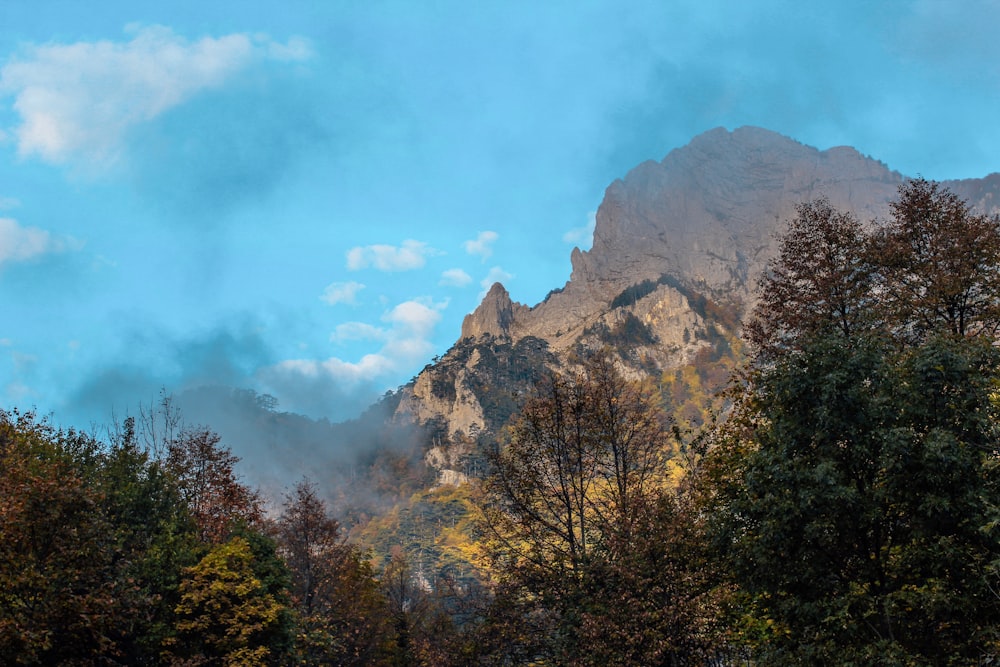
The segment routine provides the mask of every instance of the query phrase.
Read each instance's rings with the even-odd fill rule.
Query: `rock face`
[[[510,336],[512,327],[516,320],[523,317],[528,313],[529,309],[521,304],[512,302],[508,292],[501,283],[494,283],[480,305],[475,311],[464,318],[461,331],[461,338],[477,338],[483,334],[499,337]]]
[[[750,305],[756,280],[776,251],[777,240],[798,204],[824,195],[835,207],[853,212],[863,221],[886,216],[904,176],[846,146],[821,151],[764,129],[746,127],[731,131],[715,128],[670,153],[660,162],[646,161],[609,186],[597,213],[592,250],[573,249],[571,277],[565,286],[532,308],[513,302],[503,285],[495,284],[475,312],[465,318],[459,343],[437,365],[428,367],[404,392],[399,412],[426,420],[431,414],[448,423],[452,432],[495,428],[486,411],[472,409],[474,401],[484,406],[483,383],[475,384],[483,357],[469,354],[470,349],[495,352],[505,346],[511,351],[524,340],[552,355],[549,365],[564,364],[571,351],[611,344],[620,352],[622,368],[637,374],[661,373],[689,362],[702,350],[739,336],[739,321]],[[943,183],[976,207],[991,212],[1000,204],[1000,173],[983,178]],[[507,388],[520,386],[516,377],[509,376]]]
[[[608,187],[597,215],[592,250],[572,253],[573,273],[565,289],[531,311],[523,326],[535,335],[550,336],[553,325],[558,329],[576,329],[628,285],[667,274],[718,298],[748,300],[759,273],[776,248],[776,237],[795,212],[795,204],[824,195],[837,207],[856,212],[863,220],[885,214],[903,176],[847,147],[821,151],[759,128],[743,128],[730,132],[718,128],[697,137],[688,145],[670,152],[662,162],[645,162]]]

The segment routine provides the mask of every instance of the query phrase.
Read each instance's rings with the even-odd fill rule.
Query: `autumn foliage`
[[[560,367],[535,338],[511,365],[537,385],[529,397],[497,390],[489,419],[505,428],[460,435],[469,482],[435,486],[418,450],[388,448],[371,457],[367,480],[394,499],[378,516],[330,510],[327,480],[302,480],[271,506],[238,476],[238,458],[209,427],[183,427],[169,402],[109,427],[106,437],[58,429],[31,413],[0,410],[0,665],[545,665],[988,665],[1000,659],[1000,346],[1000,219],[976,213],[943,186],[919,179],[903,184],[886,220],[862,221],[821,199],[802,203],[759,287],[757,304],[745,324],[746,349],[720,332],[733,326],[734,311],[677,284],[715,337],[689,365],[650,379],[626,375],[616,361],[638,335],[604,337],[618,347],[579,355]],[[666,277],[622,292],[622,305],[673,279]],[[450,434],[434,431],[435,444],[444,447]]]

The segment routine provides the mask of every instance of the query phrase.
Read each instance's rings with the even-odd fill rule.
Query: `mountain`
[[[222,388],[181,397],[180,404],[215,408],[191,416],[219,425],[224,439],[243,443],[244,472],[273,496],[305,475],[316,481],[350,536],[382,563],[401,547],[420,581],[472,582],[477,575],[475,510],[477,487],[460,482],[482,474],[501,430],[550,369],[571,369],[589,350],[610,349],[624,375],[654,378],[678,427],[696,426],[722,407],[718,393],[742,358],[740,324],[752,305],[755,285],[777,248],[779,238],[799,203],[824,196],[838,209],[853,211],[862,221],[885,217],[905,177],[850,147],[821,151],[764,129],[710,130],[658,161],[644,162],[608,187],[598,211],[591,250],[573,249],[570,279],[534,306],[515,302],[503,284],[494,284],[475,311],[466,316],[456,343],[398,391],[390,392],[356,420],[342,424],[318,422],[280,411],[272,398]],[[942,183],[975,207],[993,213],[1000,203],[1000,173],[985,177]]]
[[[882,163],[846,146],[821,151],[765,129],[745,127],[730,131],[720,128],[700,135],[659,162],[645,161],[608,187],[597,213],[593,244],[589,251],[573,250],[571,279],[533,307],[515,302],[499,282],[491,288],[478,308],[465,318],[457,344],[398,392],[395,420],[435,426],[438,438],[425,459],[448,480],[461,479],[460,462],[476,455],[475,441],[484,434],[496,433],[547,367],[566,366],[582,351],[608,345],[616,351],[621,368],[634,376],[654,375],[671,394],[675,407],[691,401],[691,391],[701,391],[700,400],[728,376],[727,370],[739,356],[740,322],[752,305],[755,283],[776,250],[778,238],[799,203],[825,195],[836,208],[852,211],[863,221],[884,217],[904,177]],[[978,208],[992,212],[1000,202],[1000,173],[983,178],[943,183]],[[698,420],[698,409],[689,407],[685,416]]]
[[[644,162],[608,187],[598,212],[591,250],[573,249],[570,280],[533,306],[517,303],[502,284],[495,284],[464,321],[456,343],[403,387],[389,393],[357,419],[338,425],[279,411],[272,398],[225,388],[203,388],[177,397],[190,423],[209,423],[229,442],[237,443],[244,475],[279,503],[283,491],[304,475],[318,481],[345,525],[369,532],[362,541],[386,553],[400,535],[425,536],[413,542],[424,554],[434,540],[442,503],[454,503],[461,489],[450,486],[485,470],[484,454],[495,444],[495,437],[548,370],[571,367],[588,349],[611,348],[626,375],[654,378],[679,425],[698,424],[720,405],[714,397],[741,358],[740,323],[752,304],[754,288],[797,204],[821,196],[869,221],[886,215],[904,176],[846,146],[821,151],[764,129],[745,127],[730,131],[715,128],[657,161]],[[991,213],[1000,205],[1000,175],[942,183],[976,207]]]

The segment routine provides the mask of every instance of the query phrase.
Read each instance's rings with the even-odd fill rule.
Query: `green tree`
[[[997,218],[975,214],[954,193],[920,178],[903,184],[889,220],[875,224],[871,234],[824,203],[804,205],[782,242],[782,252],[760,286],[761,300],[747,329],[755,348],[731,417],[719,430],[717,445],[706,457],[698,482],[744,606],[740,628],[766,664],[983,664],[997,658],[1000,599],[992,592],[1000,543],[996,528],[998,492],[996,388],[1000,375],[1000,357],[992,341],[1000,322],[1000,235]]]
[[[737,582],[776,630],[761,654],[769,664],[968,664],[993,653],[1000,606],[985,577],[990,563],[1000,554],[1000,541],[984,532],[995,474],[987,464],[997,449],[996,408],[992,399],[998,358],[990,344],[939,338],[897,357],[879,343],[853,344],[829,336],[808,342],[802,354],[791,357],[760,375],[727,427],[723,444],[710,457],[726,471],[715,479],[720,501],[715,515]]]
[[[104,512],[110,527],[107,537],[111,542],[118,576],[134,583],[138,596],[137,602],[116,640],[122,648],[121,662],[134,665],[160,663],[160,653],[164,640],[172,634],[174,626],[174,609],[179,601],[180,570],[197,562],[200,546],[196,526],[181,496],[177,483],[161,462],[151,458],[148,451],[138,445],[132,418],[128,418],[101,453],[98,464],[92,473],[92,483],[100,490]]]

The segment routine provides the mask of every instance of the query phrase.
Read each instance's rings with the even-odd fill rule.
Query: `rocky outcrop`
[[[476,395],[469,387],[468,376],[475,368],[475,358],[467,365],[460,365],[454,375],[442,372],[443,369],[430,366],[420,373],[411,385],[402,389],[403,396],[397,409],[397,416],[404,416],[413,422],[424,423],[442,416],[447,418],[449,435],[454,436],[482,429],[485,425],[483,409]]]
[[[512,328],[517,320],[524,317],[528,313],[529,309],[521,304],[512,302],[509,294],[502,284],[498,282],[493,284],[489,291],[475,311],[464,318],[461,330],[461,338],[477,338],[483,334],[499,337],[510,336]]]

